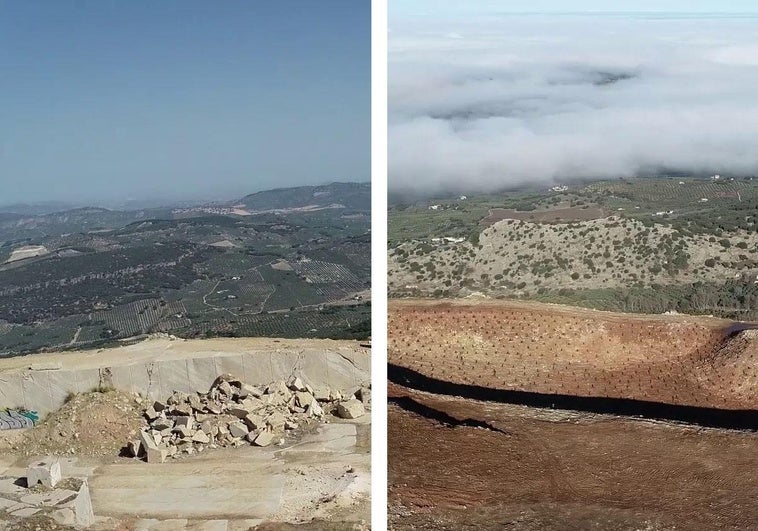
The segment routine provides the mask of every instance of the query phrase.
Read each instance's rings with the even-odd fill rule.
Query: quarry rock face
[[[285,435],[313,421],[322,422],[327,411],[335,411],[338,416],[347,419],[355,419],[367,413],[364,404],[370,400],[370,387],[362,387],[349,390],[345,393],[325,387],[313,388],[296,376],[287,381],[275,381],[263,386],[249,385],[227,374],[217,378],[207,393],[190,394],[175,392],[164,402],[152,402],[145,410],[146,425],[142,430],[138,441],[128,441],[127,446],[130,455],[144,459],[149,463],[162,463],[168,458],[179,458],[201,452],[207,448],[236,447],[247,444],[262,447],[282,442]]]

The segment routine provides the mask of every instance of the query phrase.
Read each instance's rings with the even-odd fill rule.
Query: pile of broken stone
[[[208,393],[188,393],[175,392],[164,402],[154,402],[144,411],[148,424],[140,431],[139,440],[129,441],[127,448],[133,457],[145,458],[149,462],[164,462],[168,457],[177,458],[220,447],[237,447],[243,445],[266,446],[283,442],[286,434],[306,424],[324,421],[325,415],[331,413],[345,419],[354,419],[363,416],[370,405],[370,387],[359,387],[343,392],[325,387],[311,387],[296,376],[287,381],[276,381],[264,387],[246,384],[230,375],[223,375],[216,379]]]

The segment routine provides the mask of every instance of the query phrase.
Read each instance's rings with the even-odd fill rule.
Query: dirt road
[[[389,494],[392,529],[420,529],[607,530],[669,529],[686,530],[750,529],[758,520],[758,477],[754,473],[758,448],[758,434],[688,427],[566,412],[543,410],[435,396],[391,385],[390,399],[409,398],[424,407],[389,404]]]

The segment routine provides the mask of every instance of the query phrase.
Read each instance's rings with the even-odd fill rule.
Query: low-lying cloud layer
[[[391,21],[389,100],[389,181],[392,192],[420,192],[493,190],[524,183],[547,183],[574,178],[617,177],[648,174],[660,169],[729,174],[758,174],[758,18],[653,18],[622,16],[531,16],[494,17],[462,21]]]

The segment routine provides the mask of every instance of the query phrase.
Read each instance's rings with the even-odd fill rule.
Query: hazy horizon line
[[[58,212],[74,209],[87,208],[102,208],[110,210],[116,210],[131,203],[150,205],[134,208],[138,210],[144,208],[156,208],[190,204],[195,205],[218,203],[228,203],[258,193],[279,190],[324,186],[335,184],[371,184],[371,179],[365,180],[333,180],[317,183],[309,183],[297,185],[261,188],[251,191],[239,191],[227,193],[209,194],[201,194],[190,196],[177,196],[169,197],[165,196],[139,197],[87,199],[80,201],[74,201],[62,199],[20,200],[0,203],[0,212],[9,213],[17,213],[6,209],[23,206],[36,207],[44,207],[56,205],[60,205],[64,208]]]

